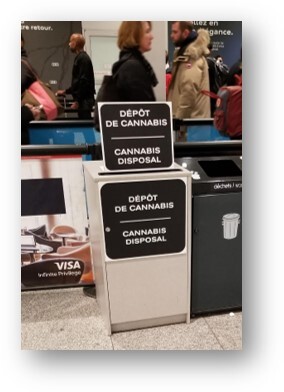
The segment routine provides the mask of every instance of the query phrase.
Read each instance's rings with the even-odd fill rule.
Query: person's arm
[[[62,96],[66,95],[67,91],[67,90],[60,89],[62,90],[57,90],[55,94],[57,96]]]
[[[38,106],[34,106],[30,104],[26,104],[21,106],[21,112],[22,120],[29,122],[33,120],[40,120],[41,111],[42,109],[42,105]]]
[[[180,83],[180,89],[181,93],[179,98],[178,107],[176,113],[176,118],[181,118],[179,119],[190,117],[194,107],[196,104],[196,100],[199,93],[202,75],[202,69],[195,64],[191,68],[184,70],[181,76]]]
[[[23,94],[25,90],[29,88],[32,83],[36,81],[36,77],[32,72],[32,71],[24,61],[22,59],[21,64],[21,94]]]

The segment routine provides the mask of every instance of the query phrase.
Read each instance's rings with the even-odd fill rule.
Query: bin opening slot
[[[109,175],[134,174],[139,174],[143,173],[145,174],[154,173],[175,172],[180,172],[183,170],[179,169],[166,169],[160,170],[156,169],[158,170],[143,170],[137,171],[139,170],[127,171],[109,172],[99,172],[98,175],[101,176]]]
[[[203,161],[198,161],[199,164],[202,168],[208,177],[233,177],[240,176],[243,174],[242,173],[241,169],[237,166],[235,162],[231,160],[201,160]]]

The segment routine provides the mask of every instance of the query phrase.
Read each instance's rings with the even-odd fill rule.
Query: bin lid
[[[192,178],[192,195],[238,192],[241,192],[242,188],[242,159],[238,156],[226,156],[224,157],[196,157],[192,158],[188,157],[175,159],[176,162],[184,168],[190,171]]]
[[[236,213],[231,213],[224,215],[223,218],[224,221],[234,221],[240,218],[240,214]]]

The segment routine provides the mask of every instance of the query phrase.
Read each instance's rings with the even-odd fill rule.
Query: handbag
[[[94,125],[96,129],[96,130],[100,132],[100,120],[98,107],[98,103],[101,102],[113,102],[120,101],[119,94],[119,92],[116,85],[115,77],[112,75],[105,75],[102,82],[101,86],[96,97],[95,105],[94,110]]]
[[[22,105],[28,103],[34,106],[42,106],[42,112],[41,119],[50,120],[57,118],[60,114],[64,112],[64,109],[51,89],[48,85],[41,81],[32,69],[30,65],[26,61],[22,60],[22,61],[29,69],[35,77],[36,81],[31,84],[28,89],[26,89],[22,97],[21,101]]]

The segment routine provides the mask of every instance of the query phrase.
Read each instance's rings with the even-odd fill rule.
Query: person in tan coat
[[[174,54],[171,82],[169,88],[168,101],[172,101],[173,117],[178,119],[197,118],[210,118],[210,99],[202,93],[202,90],[210,91],[209,76],[207,60],[205,56],[209,55],[208,45],[210,41],[208,30],[200,29],[196,32],[193,28],[192,22],[177,21],[172,23],[171,38],[174,44],[177,48]]]

